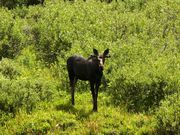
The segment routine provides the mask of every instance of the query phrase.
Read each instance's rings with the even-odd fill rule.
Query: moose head
[[[93,60],[91,61],[95,61],[93,62],[98,63],[98,65],[101,71],[102,70],[104,69],[105,58],[109,58],[110,57],[109,53],[109,49],[106,49],[103,54],[99,54],[98,50],[94,49],[93,48],[93,53],[90,58]]]

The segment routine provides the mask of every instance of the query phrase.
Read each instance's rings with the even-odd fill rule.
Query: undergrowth
[[[44,5],[39,5],[27,6],[21,1],[12,1],[17,3],[13,5],[11,0],[0,2],[0,108],[0,134],[84,134],[177,134],[180,132],[179,125],[179,106],[180,100],[179,95],[180,77],[179,71],[180,67],[179,54],[179,39],[180,9],[178,0],[171,1],[167,0],[152,1],[142,0],[108,1],[88,0],[86,2],[79,0],[74,2],[61,0],[46,0]],[[92,99],[88,82],[79,81],[76,87],[76,105],[73,107],[70,103],[70,95],[69,84],[66,67],[66,61],[68,57],[75,54],[87,57],[91,54],[93,47],[101,51],[109,47],[111,58],[106,60],[104,73],[106,85],[101,84],[100,91],[100,95],[98,99],[98,113],[92,113]]]

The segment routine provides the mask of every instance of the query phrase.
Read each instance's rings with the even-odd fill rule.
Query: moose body
[[[98,90],[101,83],[101,79],[103,74],[103,68],[106,56],[107,57],[108,57],[109,49],[106,49],[102,55],[99,55],[98,51],[95,49],[93,49],[94,54],[92,55],[87,59],[84,58],[80,56],[72,56],[68,58],[67,63],[67,68],[70,81],[71,93],[71,97],[72,105],[76,104],[75,103],[74,99],[75,85],[78,79],[80,80],[89,81],[90,83],[93,100],[93,111],[97,111],[97,104]]]

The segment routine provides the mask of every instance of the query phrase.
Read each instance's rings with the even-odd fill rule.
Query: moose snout
[[[99,67],[101,71],[104,69],[103,60],[101,59],[99,59]]]
[[[104,68],[104,67],[105,66],[101,65],[99,67],[101,72]]]

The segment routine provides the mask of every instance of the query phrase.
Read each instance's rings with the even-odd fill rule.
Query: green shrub
[[[13,79],[17,78],[20,74],[20,69],[16,63],[12,60],[8,59],[4,58],[6,59],[2,59],[0,62],[0,73],[5,77],[9,79]]]
[[[79,127],[80,126],[82,126],[80,122],[79,124],[76,120],[75,115],[66,113],[67,112],[60,111],[48,110],[47,112],[43,110],[39,110],[30,114],[22,113],[18,114],[18,116],[14,119],[9,120],[11,121],[6,122],[7,127],[0,127],[2,133],[7,134],[67,134],[73,132],[71,131],[75,132]],[[19,121],[16,120],[18,119]],[[81,129],[80,130],[82,133]]]
[[[59,27],[60,23],[60,14],[58,8],[57,10],[58,7],[47,10],[42,8],[43,7],[31,7],[31,12],[28,12],[28,13],[26,17],[29,19],[31,26],[26,28],[29,31],[26,36],[29,36],[28,41],[28,43],[33,44],[37,54],[37,58],[44,62],[45,64],[49,65],[54,62],[57,61],[57,56],[59,55],[63,56],[63,51],[67,51],[71,46],[71,42],[64,38],[62,32],[61,27]]]
[[[46,101],[51,101],[53,96],[54,91],[55,92],[51,83],[44,81],[46,80],[38,79],[38,78],[34,80],[31,78],[27,79],[11,80],[11,81],[8,79],[2,79],[1,77],[0,82],[1,89],[0,96],[0,105],[1,111],[3,111],[7,113],[11,113],[16,114],[16,113],[20,108],[24,108],[27,112],[31,112],[36,106],[39,103],[37,102]]]
[[[165,96],[178,91],[178,77],[177,73],[178,65],[178,58],[175,53],[174,55],[161,54],[157,51],[153,50],[153,48],[145,47],[141,45],[135,45],[133,46],[124,46],[120,48],[114,56],[114,62],[111,61],[111,63],[117,63],[113,65],[111,73],[107,75],[110,80],[110,92],[113,96],[113,101],[117,104],[123,104],[127,106],[131,110],[140,111],[146,110],[146,111],[152,107],[157,107],[160,101],[165,98]],[[110,78],[112,76],[116,76],[114,78]]]
[[[25,6],[40,4],[40,3],[43,4],[43,0],[1,0],[0,2],[0,6],[3,6],[9,8],[7,9],[12,9],[16,7],[17,6],[21,6],[25,5]]]
[[[107,3],[94,0],[85,2],[81,1],[69,2],[64,2],[64,0],[48,1],[44,7],[40,6],[21,7],[8,10],[4,8],[0,8],[0,89],[0,123],[5,125],[2,129],[6,128],[6,123],[11,122],[9,129],[14,125],[14,130],[12,133],[23,134],[47,134],[54,129],[58,132],[63,130],[67,134],[77,130],[86,129],[84,133],[94,134],[98,133],[111,134],[153,134],[157,132],[164,134],[174,133],[178,132],[178,117],[176,112],[179,100],[176,95],[179,91],[179,24],[179,1],[161,0],[157,1],[137,0],[130,0]],[[76,89],[84,94],[83,96],[78,94],[76,99],[80,103],[73,108],[68,104],[59,106],[63,113],[65,112],[76,117],[81,121],[76,125],[75,119],[65,115],[60,115],[56,120],[52,120],[50,115],[48,119],[43,119],[43,115],[39,115],[31,121],[27,118],[26,124],[18,125],[13,123],[19,123],[17,112],[22,113],[18,110],[23,110],[25,114],[29,115],[39,109],[45,111],[43,107],[36,107],[40,103],[44,104],[47,108],[52,105],[46,104],[49,101],[58,100],[62,103],[69,99],[70,94],[61,92],[69,90],[68,77],[66,67],[66,61],[68,57],[75,54],[82,55],[87,58],[92,52],[92,48],[97,48],[100,52],[109,47],[112,58],[106,60],[104,73],[108,84],[108,89],[100,88],[100,92],[106,93],[103,98],[99,97],[99,109],[107,113],[104,116],[94,114],[94,120],[84,109],[85,108],[89,111],[91,104],[88,102],[82,107],[82,100],[87,99],[84,95],[88,95],[85,91],[90,89],[88,82],[79,81]],[[142,111],[153,112],[156,110],[154,119],[157,119],[157,126],[155,130],[149,117],[138,117],[130,120],[131,116],[127,116],[125,121],[118,109],[112,112],[111,103],[117,108],[125,105],[128,110],[137,112]],[[85,126],[81,126],[85,123],[90,127],[88,130]],[[109,95],[107,102],[103,100]],[[15,119],[9,120],[13,115]],[[175,103],[172,108],[171,102]],[[16,131],[17,125],[20,128]],[[52,121],[56,121],[53,126]],[[12,58],[11,60],[3,58]],[[107,112],[107,106],[110,108]],[[118,115],[117,119],[113,117]],[[58,126],[56,129],[54,125]]]
[[[11,0],[1,0],[0,2],[0,6],[4,6],[9,8],[10,9],[11,9],[16,6],[17,2],[16,4],[17,0],[16,2]]]
[[[31,112],[35,107],[37,104],[37,102],[44,101],[51,101],[55,90],[54,90],[56,86],[47,80],[46,80],[42,78],[38,75],[39,73],[33,75],[35,76],[31,77],[28,77],[29,73],[21,67],[14,62],[14,61],[6,59],[3,59],[0,63],[0,87],[1,85],[0,94],[0,105],[1,111],[3,111],[7,113],[11,113],[15,114],[20,108],[25,108],[26,112]]]
[[[145,8],[147,3],[147,0],[126,0],[124,1],[126,10],[129,11],[134,12],[132,11],[137,11],[141,10]]]
[[[6,10],[0,8],[0,30],[1,28],[0,37],[0,59],[5,58],[13,58],[19,54],[21,50],[25,45],[24,45],[26,40],[25,37],[23,30],[23,28],[25,25],[24,21],[17,18],[13,18],[13,14]]]
[[[179,92],[174,94],[173,94],[166,97],[166,99],[161,102],[161,106],[157,109],[155,116],[155,117],[157,121],[157,128],[158,133],[163,134],[178,134],[180,131],[179,124],[180,126],[180,101]]]

